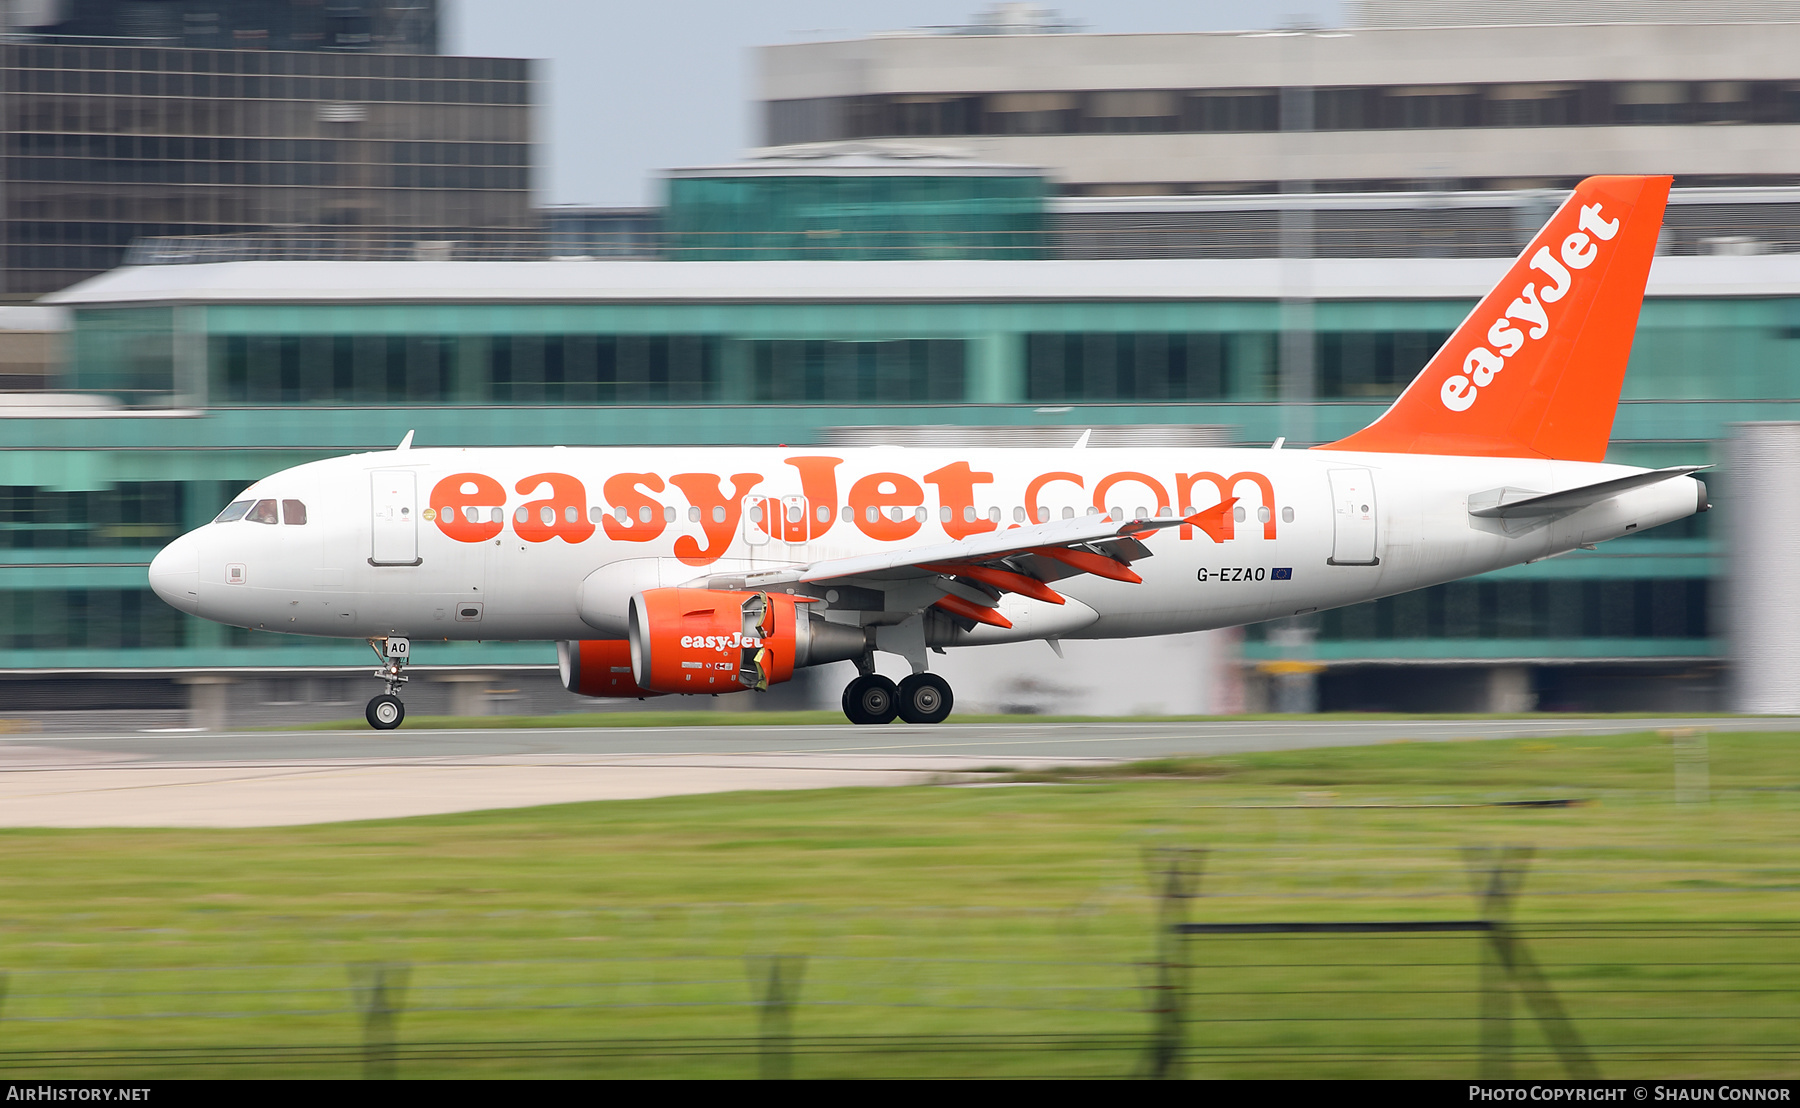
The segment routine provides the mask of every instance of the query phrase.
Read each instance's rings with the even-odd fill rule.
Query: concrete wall
[[[1795,551],[1800,550],[1800,421],[1738,424],[1729,446],[1732,504],[1726,610],[1735,681],[1733,707],[1743,712],[1800,714],[1800,573],[1794,572]]]
[[[775,45],[760,49],[759,100],[900,93],[1277,87],[1283,85],[1435,85],[1498,82],[1787,79],[1800,72],[1800,23],[1615,24],[1358,29],[1295,34],[1252,32],[968,36],[919,33],[835,42]]]
[[[1800,126],[1641,126],[1427,129],[1313,132],[1302,135],[1274,133],[1187,133],[976,136],[933,139],[981,159],[1046,167],[1059,186],[1224,184],[1292,179],[1326,181],[1471,179],[1532,181],[1608,173],[1672,173],[1679,176],[1800,175]],[[918,145],[919,139],[868,139],[870,144]]]

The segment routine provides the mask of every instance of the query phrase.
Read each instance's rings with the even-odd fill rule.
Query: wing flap
[[[1216,539],[1219,523],[1236,502],[1234,497],[1188,517],[1162,517],[1121,521],[1099,514],[993,531],[961,540],[733,575],[729,587],[759,589],[789,584],[857,583],[877,588],[936,578],[944,595],[928,602],[962,619],[1002,626],[1003,618],[986,598],[1010,592],[1058,606],[1065,600],[1045,583],[1086,574],[1134,584],[1143,580],[1128,564],[1153,555],[1143,540],[1166,528],[1195,525]]]
[[[1124,561],[1151,556],[1141,537],[1172,526],[1195,525],[1195,518],[1165,517],[1120,522],[1100,514],[1005,529],[950,542],[888,551],[745,574],[743,587],[755,588],[794,583],[815,583],[844,578],[878,579],[899,570],[902,577],[927,575],[924,564],[959,563],[982,564],[1043,549],[1095,545],[1094,555]]]

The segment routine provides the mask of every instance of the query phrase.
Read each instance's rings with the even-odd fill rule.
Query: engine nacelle
[[[661,587],[640,593],[631,599],[628,621],[632,676],[639,687],[663,693],[716,693],[755,689],[790,680],[795,668],[858,657],[869,648],[864,628],[830,622],[808,610],[813,606],[782,593]]]
[[[639,698],[663,694],[641,688],[632,675],[630,643],[625,640],[583,640],[579,641],[559,641],[557,645],[560,675],[563,685],[568,691],[589,697]]]

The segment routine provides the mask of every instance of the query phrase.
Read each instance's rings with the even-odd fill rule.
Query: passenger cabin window
[[[248,500],[232,502],[213,521],[219,523],[236,521],[243,518],[255,502]]]
[[[248,521],[264,524],[273,525],[278,524],[278,517],[275,499],[258,500],[245,516]]]
[[[305,525],[307,521],[307,512],[304,503],[298,500],[288,499],[281,502],[283,521],[286,525]]]

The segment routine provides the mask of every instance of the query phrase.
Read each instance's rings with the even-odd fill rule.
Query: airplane
[[[1349,605],[1532,561],[1661,525],[1709,508],[1697,464],[1649,470],[1603,462],[1670,185],[1669,176],[1602,176],[1584,180],[1388,410],[1363,430],[1317,448],[1099,449],[1081,438],[1056,450],[736,447],[429,448],[412,445],[303,464],[255,482],[208,524],[172,541],[148,567],[151,588],[175,608],[221,623],[260,630],[369,640],[386,690],[366,707],[374,729],[399,727],[412,643],[474,640],[555,640],[563,686],[587,697],[635,698],[764,690],[808,666],[851,660],[859,672],[843,691],[843,712],[854,724],[939,723],[953,711],[953,689],[929,668],[932,652],[1004,642],[1147,636],[1226,627]],[[897,684],[874,670],[876,652],[899,655],[912,672]]]

